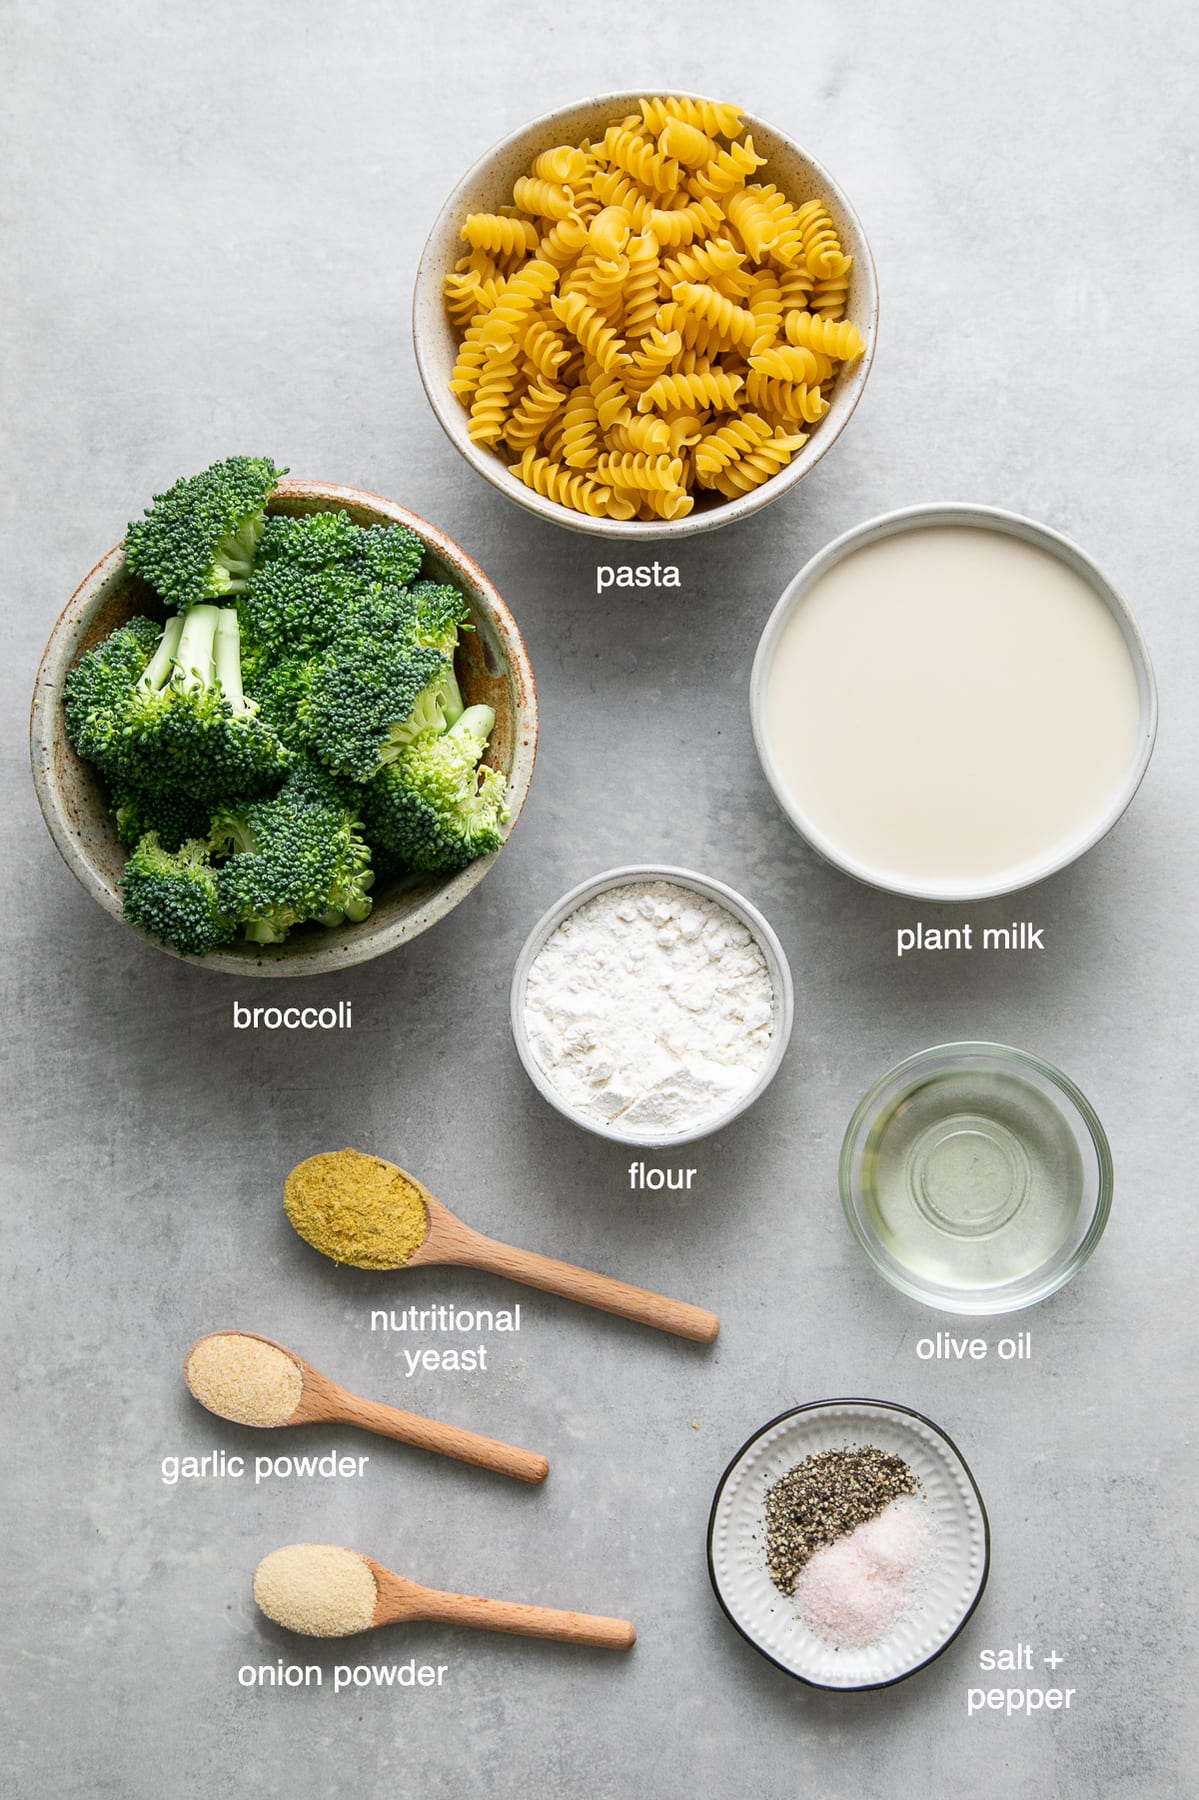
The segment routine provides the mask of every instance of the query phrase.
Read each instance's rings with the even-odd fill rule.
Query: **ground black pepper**
[[[799,1573],[815,1552],[879,1515],[893,1499],[917,1493],[919,1484],[911,1469],[900,1457],[871,1446],[816,1452],[778,1479],[766,1493],[767,1566],[773,1582],[784,1595],[792,1596]]]

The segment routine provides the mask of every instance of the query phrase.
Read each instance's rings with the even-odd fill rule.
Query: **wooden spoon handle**
[[[549,1466],[546,1457],[491,1438],[383,1404],[343,1394],[340,1399],[339,1413],[346,1421],[383,1436],[527,1482],[538,1483],[546,1478]]]
[[[470,1245],[453,1257],[457,1262],[497,1273],[522,1283],[694,1341],[711,1343],[720,1329],[718,1317],[709,1311],[537,1253],[525,1251],[471,1232]]]
[[[405,1609],[407,1617],[611,1649],[628,1650],[636,1640],[635,1626],[624,1620],[419,1588]]]

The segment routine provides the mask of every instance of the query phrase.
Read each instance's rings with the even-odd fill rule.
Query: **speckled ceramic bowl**
[[[906,1407],[870,1399],[837,1399],[798,1407],[765,1424],[735,1455],[718,1484],[711,1511],[708,1535],[709,1572],[715,1594],[729,1621],[754,1648],[783,1671],[812,1686],[840,1691],[879,1688],[904,1680],[935,1660],[961,1632],[981,1599],[989,1575],[990,1547],[988,1518],[974,1478],[958,1448],[935,1423]],[[933,1557],[911,1604],[878,1642],[861,1648],[836,1647],[814,1634],[799,1616],[797,1605],[773,1586],[765,1556],[765,1499],[772,1484],[813,1453],[868,1445],[902,1457],[919,1481],[933,1535]]]
[[[783,471],[747,495],[731,501],[704,495],[685,519],[625,522],[585,516],[537,494],[510,472],[505,456],[473,443],[468,434],[468,412],[448,387],[459,344],[444,304],[444,279],[465,250],[458,233],[468,213],[493,210],[511,202],[513,184],[544,149],[601,135],[608,124],[637,111],[641,92],[606,94],[568,105],[523,126],[489,150],[459,182],[436,220],[420,261],[414,294],[413,325],[417,363],[431,405],[448,437],[477,471],[519,505],[545,519],[594,536],[622,540],[630,546],[642,541],[690,536],[746,518],[793,489],[834,444],[853,414],[871,368],[877,335],[878,297],[876,273],[864,231],[847,197],[820,163],[776,128],[746,112],[743,119],[757,150],[768,158],[757,179],[774,183],[797,205],[817,196],[826,202],[844,248],[853,258],[847,313],[867,340],[865,354],[839,377],[827,415],[810,430],[809,442]]]
[[[149,589],[127,570],[123,546],[117,545],[88,574],[56,624],[39,667],[31,712],[31,754],[35,788],[48,828],[67,865],[101,907],[134,931],[123,918],[119,882],[127,853],[118,840],[96,771],[76,755],[67,737],[62,712],[62,690],[68,672],[88,649],[138,612],[162,617],[163,608]],[[273,495],[268,511],[294,513],[345,509],[358,524],[401,523],[413,529],[427,545],[427,570],[439,579],[454,582],[466,595],[476,630],[464,634],[457,665],[465,698],[494,707],[496,724],[487,759],[507,774],[511,833],[528,792],[537,746],[537,702],[533,675],[518,628],[495,588],[475,563],[440,530],[393,502],[349,487],[285,479]],[[483,879],[495,856],[479,859],[458,874],[375,888],[373,913],[365,923],[329,930],[317,925],[298,927],[280,947],[263,947],[242,941],[202,958],[181,958],[206,969],[247,976],[288,976],[326,973],[371,960],[407,942],[447,915]],[[174,951],[138,930],[146,942],[174,956]]]

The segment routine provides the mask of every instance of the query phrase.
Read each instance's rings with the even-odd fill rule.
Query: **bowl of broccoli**
[[[274,976],[322,973],[369,960],[413,938],[446,915],[479,883],[513,828],[527,794],[537,747],[537,706],[534,679],[517,625],[487,576],[443,533],[396,503],[349,487],[291,480],[268,458],[232,457],[162,493],[84,580],[56,624],[38,671],[30,724],[35,788],[50,832],[67,865],[103,908],[169,954],[227,973]]]

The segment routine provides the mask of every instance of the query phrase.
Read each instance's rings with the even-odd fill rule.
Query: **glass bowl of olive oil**
[[[898,1289],[929,1306],[957,1314],[998,1315],[1033,1305],[1062,1287],[1092,1254],[1107,1224],[1113,1188],[1112,1156],[1102,1125],[1086,1097],[1062,1072],[1030,1053],[1003,1045],[966,1042],[933,1047],[908,1058],[888,1071],[861,1101],[847,1129],[840,1160],[840,1189],[847,1220],[859,1244],[876,1269]]]

